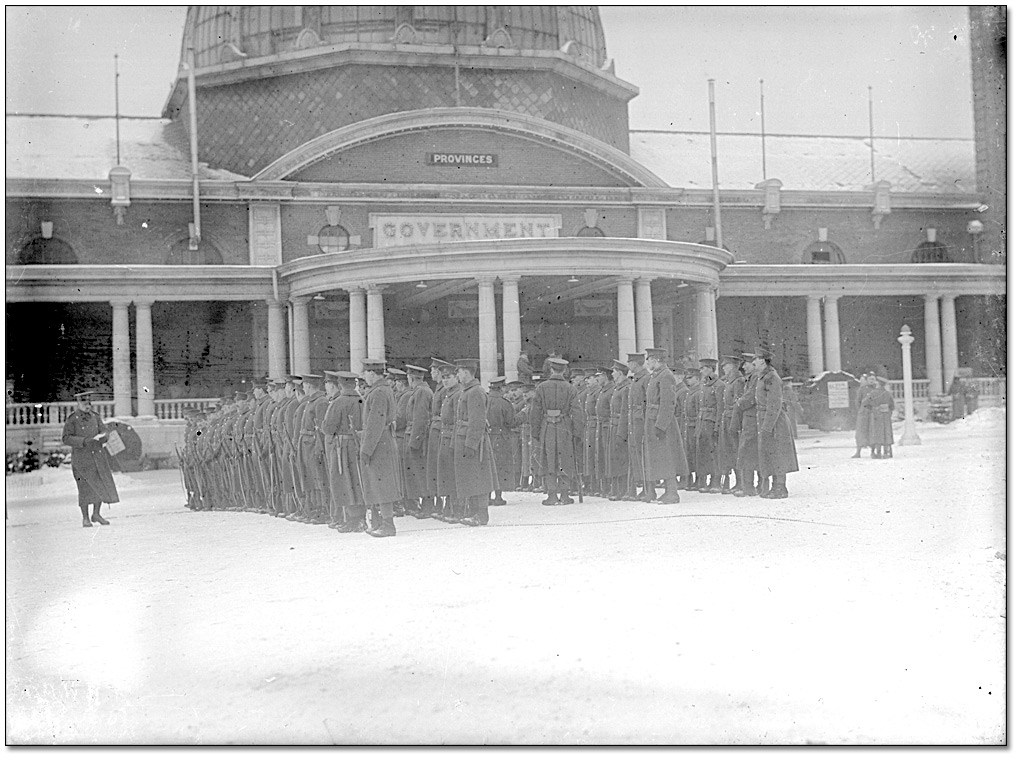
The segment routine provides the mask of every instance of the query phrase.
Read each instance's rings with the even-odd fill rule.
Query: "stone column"
[[[480,361],[479,380],[485,389],[489,380],[498,375],[497,362],[497,333],[495,303],[494,278],[490,277],[477,277],[478,289],[479,357]]]
[[[824,347],[821,316],[821,296],[806,296],[807,310],[807,338],[809,369],[809,373],[811,377],[819,376],[824,370]]]
[[[155,417],[155,385],[153,343],[152,318],[151,314],[152,302],[140,301],[135,300],[136,318],[136,352],[137,398],[138,402],[137,415],[141,417]]]
[[[128,307],[131,301],[111,301],[113,311],[112,330],[112,348],[114,415],[118,417],[128,417],[132,415],[131,392],[130,340]]]
[[[261,378],[264,372],[268,372],[268,315],[254,301],[251,305],[252,331],[251,335],[252,345],[252,359],[251,378]]]
[[[310,374],[310,351],[309,314],[308,310],[310,297],[295,297],[291,299],[292,307],[294,350],[292,373],[297,374]]]
[[[924,321],[925,343],[925,358],[930,397],[943,394],[941,333],[938,298],[937,294],[925,294]]]
[[[384,322],[383,297],[383,286],[369,285],[367,289],[367,357],[386,361]]]
[[[513,275],[501,276],[502,290],[502,315],[504,366],[504,375],[507,381],[519,380],[517,369],[517,362],[522,349],[520,313],[519,277]],[[526,383],[531,379],[525,379]]]
[[[633,292],[633,281],[629,277],[617,281],[618,346],[619,360],[625,363],[628,354],[636,352],[636,325]]]
[[[830,372],[837,372],[842,370],[841,359],[840,330],[838,304],[838,296],[826,295],[824,299],[824,326],[826,341],[826,347],[825,369]]]
[[[267,338],[268,372],[270,377],[276,379],[283,378],[287,372],[286,341],[286,324],[283,304],[279,301],[272,299],[267,299]]]
[[[365,289],[354,287],[349,290],[349,334],[350,372],[361,374],[363,368],[361,363],[367,356],[367,318],[366,293]]]
[[[635,282],[635,310],[637,351],[643,351],[654,346],[653,315],[651,291],[651,278],[645,277],[638,277]]]
[[[659,306],[654,309],[654,345],[666,349],[673,368],[675,359],[674,340],[674,308],[670,306]]]
[[[716,298],[713,287],[707,284],[694,284],[693,288],[695,292],[695,307],[697,359],[708,358],[717,358],[718,354],[717,343],[718,345],[715,302]]]
[[[955,304],[956,295],[942,295],[941,300],[941,315],[943,344],[942,349],[944,394],[948,391],[955,377],[958,367],[957,316]]]

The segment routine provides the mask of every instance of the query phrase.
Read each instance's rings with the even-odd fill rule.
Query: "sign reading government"
[[[370,225],[375,231],[375,248],[403,245],[434,244],[451,241],[490,240],[514,238],[533,238],[558,237],[561,224],[561,215],[524,216],[516,215],[460,215],[448,214],[426,215],[396,215],[370,214]]]
[[[439,152],[431,152],[426,155],[428,165],[455,167],[466,166],[478,166],[492,168],[498,167],[497,154],[450,153]]]

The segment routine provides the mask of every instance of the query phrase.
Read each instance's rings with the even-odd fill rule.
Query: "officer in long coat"
[[[871,449],[871,457],[875,459],[884,459],[893,457],[892,447],[893,441],[892,414],[895,407],[894,397],[886,387],[886,379],[871,374],[871,389],[862,402],[862,406],[867,410],[869,418],[868,429],[868,442]]]
[[[738,438],[731,430],[730,424],[734,404],[744,391],[744,379],[738,368],[742,358],[736,356],[726,356],[721,360],[722,382],[718,388],[718,432],[717,459],[721,482],[720,487],[722,494],[730,494],[733,489],[730,483],[730,473],[736,469]]]
[[[712,358],[699,359],[701,378],[698,417],[696,427],[696,472],[699,491],[705,493],[720,493],[719,468],[717,454],[719,411],[719,401],[718,390],[722,385],[717,376],[717,360]]]
[[[406,375],[409,386],[404,405],[404,434],[402,439],[405,480],[405,497],[406,513],[418,519],[430,518],[433,506],[427,475],[428,438],[430,429],[433,394],[424,380],[427,369],[414,365],[405,365]]]
[[[454,460],[458,497],[466,503],[466,513],[460,523],[471,526],[487,525],[489,519],[488,508],[489,497],[494,487],[494,456],[487,431],[487,395],[476,377],[479,365],[478,359],[458,359],[456,363],[461,392],[458,398],[456,410]]]
[[[394,504],[402,499],[398,453],[393,433],[396,416],[396,402],[393,392],[385,377],[385,361],[370,358],[363,361],[363,376],[368,387],[364,400],[363,415],[363,427],[359,449],[359,458],[363,491],[366,504],[371,506],[372,525],[368,533],[377,538],[397,535],[394,523]]]
[[[332,522],[332,527],[341,533],[350,533],[364,530],[365,500],[361,486],[357,433],[362,427],[362,399],[355,388],[357,377],[354,373],[346,371],[327,372],[328,377],[332,377],[338,388],[338,392],[330,401],[321,424],[322,433],[324,437]]]
[[[568,494],[571,486],[579,476],[578,453],[584,431],[584,418],[578,393],[564,377],[567,361],[556,357],[548,358],[550,378],[537,385],[530,412],[530,426],[534,449],[538,454],[539,475],[543,477],[547,495],[542,505],[566,505],[575,502]]]
[[[459,522],[464,516],[463,501],[457,491],[457,483],[454,465],[454,440],[457,406],[461,391],[457,376],[457,368],[453,364],[441,368],[443,381],[448,390],[443,400],[440,413],[441,425],[440,451],[438,461],[438,490],[443,498],[441,514],[432,516],[449,523]]]
[[[430,371],[434,384],[434,388],[430,408],[430,417],[426,450],[426,469],[427,495],[433,502],[422,511],[432,517],[439,516],[442,512],[442,496],[438,489],[438,465],[440,454],[441,424],[441,409],[443,402],[449,391],[443,380],[441,368],[450,364],[440,358],[432,357]]]
[[[583,483],[586,495],[596,493],[597,468],[596,463],[597,457],[598,425],[597,404],[599,392],[596,369],[584,369],[581,383],[580,394],[580,402],[584,412],[585,429],[582,464],[583,470]]]
[[[493,495],[489,500],[490,506],[502,506],[507,504],[502,495],[503,491],[514,489],[514,466],[515,462],[514,451],[518,446],[518,441],[514,436],[515,415],[512,403],[504,397],[505,377],[497,377],[490,380],[486,411],[488,431],[493,454],[494,468],[493,478],[494,482]]]
[[[856,417],[855,435],[856,451],[852,458],[857,459],[861,457],[861,451],[863,447],[869,446],[869,430],[870,414],[869,410],[863,403],[871,390],[875,387],[875,375],[864,373],[860,378],[859,385],[855,395],[854,406],[857,412]]]
[[[736,497],[756,496],[760,493],[755,484],[755,475],[760,471],[758,434],[755,399],[755,386],[756,374],[752,367],[753,354],[743,353],[741,369],[744,379],[744,388],[742,393],[736,400],[731,414],[730,429],[738,438],[738,447],[736,453],[736,464],[737,488],[732,491],[732,495]]]
[[[699,369],[691,367],[682,370],[682,384],[685,390],[676,394],[676,404],[683,405],[681,410],[676,409],[680,429],[682,433],[683,445],[686,455],[686,460],[689,471],[684,477],[685,483],[681,484],[682,489],[688,491],[699,490],[696,475],[696,461],[697,457],[695,432],[698,419],[700,389]]]
[[[101,504],[120,502],[110,467],[109,455],[104,445],[112,428],[104,424],[102,418],[92,407],[91,401],[94,390],[89,390],[74,394],[78,405],[77,409],[69,415],[63,427],[62,442],[71,447],[72,472],[76,482],[83,527],[93,527],[94,523],[105,526],[110,524],[101,514]],[[90,504],[92,508],[91,519],[89,512]]]
[[[627,358],[633,381],[629,386],[629,401],[628,412],[629,426],[628,435],[630,484],[628,488],[628,499],[650,502],[656,499],[655,489],[645,479],[645,449],[644,444],[646,387],[649,381],[649,373],[645,365],[646,357],[644,353],[630,353]],[[635,490],[638,485],[641,492],[636,497]]]
[[[613,445],[614,436],[610,420],[612,399],[614,390],[614,385],[612,380],[613,368],[609,366],[599,366],[596,374],[597,390],[596,415],[597,421],[596,462],[597,495],[608,497],[612,494],[609,471],[610,467],[609,460]]]
[[[301,478],[298,467],[298,458],[295,431],[295,421],[297,409],[301,405],[303,396],[301,375],[290,375],[285,390],[286,401],[279,414],[276,428],[277,438],[277,449],[280,456],[281,470],[283,474],[282,483],[285,489],[285,499],[281,517],[292,519],[300,513],[302,501],[301,490]]]
[[[303,385],[309,386],[310,391],[300,424],[300,439],[301,459],[306,485],[306,522],[321,524],[327,522],[328,485],[325,464],[325,449],[320,428],[329,400],[323,388],[323,376],[316,374],[303,375]]]
[[[688,473],[687,462],[680,468],[684,455],[680,432],[674,410],[676,399],[674,375],[667,366],[667,350],[660,348],[649,348],[646,352],[650,374],[646,387],[644,440],[645,444],[646,480],[651,486],[662,479],[665,489],[664,494],[656,501],[662,504],[674,504],[679,502],[677,479],[679,472]]]
[[[786,487],[786,473],[798,471],[797,457],[790,426],[782,407],[782,381],[771,365],[773,354],[768,350],[760,348],[753,362],[754,370],[757,374],[755,385],[755,397],[761,478],[769,478],[771,482],[770,489],[759,496],[770,499],[781,499],[789,497]]]
[[[629,425],[628,406],[629,392],[628,365],[615,359],[612,364],[612,373],[613,391],[611,399],[610,425],[611,441],[608,460],[608,474],[611,480],[610,500],[616,501],[625,499],[628,486],[629,452],[628,445],[628,433]]]

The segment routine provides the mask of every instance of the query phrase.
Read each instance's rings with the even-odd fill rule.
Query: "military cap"
[[[449,364],[447,361],[437,357],[431,357],[431,368],[436,367],[440,367],[444,365]]]
[[[721,362],[729,362],[733,364],[741,363],[742,357],[738,355],[725,355],[721,357]]]
[[[698,368],[690,367],[686,367],[683,372],[685,377],[691,377],[698,376],[699,372]]]
[[[355,373],[349,371],[345,371],[337,371],[333,374],[335,375],[339,382],[346,383],[351,383],[358,379],[358,375]]]
[[[582,368],[572,368],[571,373],[571,377],[583,377],[587,375],[588,371]],[[555,364],[552,361],[551,364]],[[567,364],[567,362],[564,363]]]
[[[301,379],[303,383],[308,382],[316,383],[323,380],[323,375],[317,374],[301,374]]]
[[[509,388],[513,388],[526,385],[522,381],[516,380],[508,381],[504,382],[505,387]]]
[[[442,376],[451,376],[456,374],[457,368],[455,365],[449,363],[445,363],[436,367]]]
[[[533,383],[542,381],[544,379],[543,378],[542,374],[534,374],[531,378],[531,379]]]
[[[325,380],[331,382],[335,382],[337,375],[337,371],[324,370],[323,373]]]
[[[742,359],[748,361],[756,358],[757,354],[746,352],[742,352]]]
[[[627,362],[633,362],[644,363],[646,359],[646,355],[643,353],[627,353]]]
[[[601,373],[608,377],[612,376],[613,370],[613,366],[597,366],[597,373]]]
[[[288,381],[288,377],[282,378],[272,378],[268,380],[267,385],[271,385],[275,387],[283,387]]]
[[[458,369],[465,369],[477,371],[479,367],[479,358],[463,358],[455,361],[455,364]]]
[[[755,358],[761,358],[768,361],[772,359],[774,355],[771,351],[765,348],[761,348],[756,351]]]
[[[237,401],[245,401],[250,398],[249,393],[244,391],[236,391],[234,398]]]
[[[87,389],[74,394],[75,399],[82,401],[91,399],[92,396],[99,392],[95,389]]]
[[[387,368],[387,375],[398,380],[404,379],[408,376],[406,372],[397,368]]]
[[[568,361],[563,359],[559,357],[551,357],[547,359],[547,361],[551,367],[559,371],[563,371],[568,365]]]
[[[785,382],[789,382],[794,380],[793,376],[786,376],[781,379],[781,380]]]
[[[713,369],[717,368],[718,360],[713,358],[701,358],[699,361],[700,365]]]
[[[293,382],[301,382],[302,380],[302,376],[298,374],[292,374],[287,376],[288,380],[289,380]]]
[[[498,388],[505,385],[506,376],[498,376],[493,378],[489,381],[489,385],[492,387]]]
[[[423,377],[428,371],[427,369],[419,366],[409,364],[405,366],[408,376]]]
[[[656,347],[646,348],[646,355],[650,358],[659,359],[661,360],[666,359],[667,353],[666,349]]]
[[[367,371],[379,372],[383,372],[386,367],[385,361],[373,358],[367,358],[362,361],[363,369]]]
[[[267,376],[267,377],[258,378],[254,378],[251,382],[252,382],[253,387],[264,387],[269,383],[271,379]]]
[[[629,369],[626,363],[615,359],[612,364],[613,368],[627,375]]]

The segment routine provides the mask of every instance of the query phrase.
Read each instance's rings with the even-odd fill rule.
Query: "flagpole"
[[[714,216],[716,240],[716,246],[722,248],[724,244],[722,236],[722,230],[720,200],[718,176],[716,135],[714,79],[708,79],[711,144],[711,161]]]
[[[115,68],[115,122],[116,144],[116,165],[120,166],[121,162],[120,155],[120,142],[119,119],[119,77],[118,56],[115,52],[114,58]]]
[[[765,109],[764,84],[764,79],[759,79],[760,89],[760,95],[761,133],[762,170],[764,182],[767,178],[766,156],[765,137]]]
[[[871,182],[876,183],[875,172],[875,160],[874,137],[873,114],[873,106],[872,87],[868,86],[869,118],[869,130],[870,150]]]

